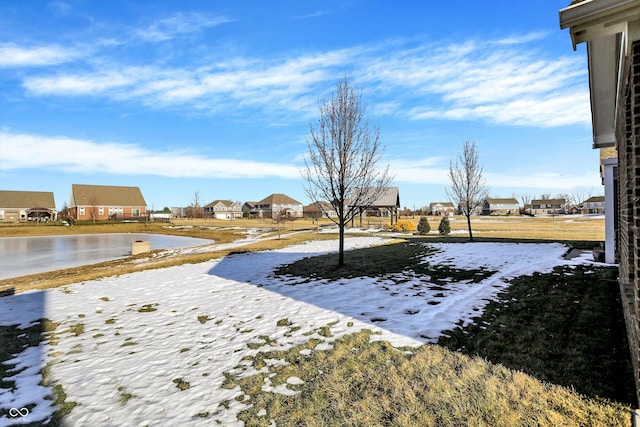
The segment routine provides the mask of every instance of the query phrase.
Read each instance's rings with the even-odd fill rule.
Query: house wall
[[[110,219],[114,215],[118,218],[143,218],[147,216],[146,207],[130,207],[132,206],[125,207],[103,206],[75,206],[70,208],[70,215],[77,220],[94,220],[101,221]]]
[[[640,328],[638,322],[639,317],[640,289],[640,278],[637,274],[640,270],[640,237],[637,223],[640,219],[640,205],[634,202],[640,194],[640,127],[640,42],[636,41],[632,45],[632,55],[628,70],[629,76],[627,81],[628,89],[626,97],[623,101],[625,117],[617,122],[618,126],[616,133],[621,142],[618,147],[618,224],[617,247],[619,262],[619,280],[631,355],[637,390],[640,386]]]

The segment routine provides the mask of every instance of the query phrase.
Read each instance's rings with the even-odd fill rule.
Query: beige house
[[[289,218],[301,218],[303,215],[303,204],[284,194],[274,193],[261,200],[250,205],[249,216],[260,218],[275,218],[280,215]]]
[[[106,220],[110,219],[137,220],[146,219],[147,215],[146,202],[139,188],[135,187],[94,185],[73,184],[69,204],[69,212],[71,217],[75,220]]]
[[[429,215],[437,215],[446,216],[453,215],[457,212],[452,202],[432,202],[429,206]]]
[[[0,190],[0,222],[39,221],[56,220],[56,210],[53,192],[23,191],[18,191]]]
[[[482,215],[520,215],[520,206],[518,201],[514,198],[488,198],[483,201],[482,210]]]
[[[535,199],[531,201],[530,206],[528,213],[535,216],[536,215],[544,216],[559,215],[566,213],[566,203],[567,203],[565,199]]]
[[[242,206],[237,202],[233,202],[229,200],[216,200],[204,206],[203,208],[205,216],[217,219],[227,219],[227,220],[239,218],[243,216]]]
[[[568,29],[574,49],[578,44],[586,44],[592,126],[592,148],[600,150],[599,170],[604,188],[605,230],[604,260],[609,263],[618,262],[618,279],[637,391],[640,391],[640,206],[637,199],[640,192],[640,98],[640,0],[575,0],[560,12],[560,28]]]
[[[605,214],[605,196],[593,196],[581,203],[579,211],[583,214]]]

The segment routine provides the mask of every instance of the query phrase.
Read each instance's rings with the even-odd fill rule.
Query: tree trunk
[[[344,231],[345,225],[344,221],[341,221],[339,225],[339,245],[338,266],[343,268],[344,264]]]
[[[470,241],[473,241],[473,237],[471,224],[470,217],[471,216],[470,213],[467,216],[467,221],[468,225],[469,235]]]

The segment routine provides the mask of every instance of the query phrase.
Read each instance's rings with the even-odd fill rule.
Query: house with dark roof
[[[20,191],[0,190],[0,222],[13,222],[33,220],[43,221],[56,219],[56,210],[53,192],[27,191]]]
[[[429,206],[429,215],[444,216],[455,215],[456,209],[452,202],[432,202]]]
[[[227,219],[227,220],[239,218],[243,217],[242,204],[228,200],[215,200],[210,203],[204,206],[203,210],[206,217],[210,217],[216,219]]]
[[[283,216],[289,218],[301,218],[303,215],[303,204],[284,194],[274,193],[261,200],[252,205],[249,214],[250,217],[265,218],[276,218],[279,216]]]
[[[139,187],[114,186],[73,184],[69,204],[69,215],[75,220],[97,220],[118,219],[141,220],[147,218],[147,205]]]
[[[514,198],[488,198],[483,201],[482,208],[482,215],[520,215],[520,206],[518,201]]]
[[[317,219],[325,217],[332,218],[336,218],[338,214],[332,204],[326,201],[319,201],[310,204],[303,207],[303,213],[305,217]]]

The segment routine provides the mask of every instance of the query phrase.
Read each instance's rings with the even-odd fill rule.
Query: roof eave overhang
[[[627,47],[628,22],[640,19],[640,0],[585,0],[560,10],[560,27],[564,29],[569,28],[574,49],[581,43],[587,43],[590,93],[593,131],[593,148],[597,149],[616,146],[616,124],[618,95],[621,90],[620,86],[623,61]]]

